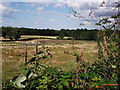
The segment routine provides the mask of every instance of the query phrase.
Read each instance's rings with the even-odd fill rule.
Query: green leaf
[[[46,67],[46,71],[49,72],[57,72],[57,70],[55,68],[51,67]]]
[[[11,80],[9,83],[9,86],[12,86],[13,84],[13,82]]]
[[[90,88],[95,87],[99,86],[98,85],[98,83],[92,83],[94,84],[90,85]]]
[[[86,73],[82,73],[78,76],[84,76],[85,74]]]
[[[113,67],[111,68],[116,68],[118,66],[114,65],[110,65]]]
[[[36,57],[32,57],[27,63],[24,64],[26,64],[36,61]]]
[[[31,78],[33,76],[37,76],[37,74],[35,74],[30,70],[29,70],[26,77],[29,78]]]
[[[58,85],[58,89],[60,90],[64,88],[63,87],[62,85]]]
[[[68,81],[75,81],[72,79],[65,79]]]
[[[68,78],[72,76],[73,75],[64,75],[62,77],[64,78]]]
[[[13,85],[18,87],[21,88],[25,88],[25,85],[21,84],[21,83],[27,79],[26,76],[22,75],[20,75],[14,80],[13,81]]]
[[[89,76],[89,74],[87,73],[82,73],[78,76],[82,77],[81,76],[85,78],[88,78]]]
[[[79,87],[76,85],[73,87],[76,89]]]
[[[90,73],[89,77],[92,78],[96,76],[98,76],[98,74],[94,72],[90,72]]]
[[[98,77],[96,76],[91,80],[96,81],[100,81],[101,79],[101,77]]]
[[[42,89],[44,89],[42,90],[47,89],[47,85],[40,85],[39,88],[40,90]]]
[[[41,54],[45,52],[42,51],[40,51],[35,54]]]
[[[22,68],[22,70],[29,71],[29,69],[27,68]]]
[[[64,86],[67,86],[68,88],[69,84],[68,81],[63,81],[65,82],[62,82]]]

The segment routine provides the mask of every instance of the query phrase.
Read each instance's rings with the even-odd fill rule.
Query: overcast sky
[[[109,1],[105,3],[107,4],[103,4],[103,7],[99,7],[100,5],[100,1],[106,1],[104,0],[44,0],[44,2],[41,0],[4,0],[0,5],[0,11],[3,11],[1,12],[0,13],[1,17],[0,18],[0,24],[1,22],[3,26],[12,26],[19,27],[38,28],[42,28],[59,29],[63,29],[61,28],[70,29],[85,28],[92,29],[97,28],[94,24],[98,21],[99,17],[109,17],[109,16],[117,14],[117,9],[115,9],[116,4],[115,1],[117,1],[118,0],[107,0]],[[78,18],[73,16],[75,15],[73,14],[71,9],[73,9],[78,12],[81,16],[86,18],[88,18],[86,19],[93,23],[92,24],[87,21],[83,18]],[[113,1],[114,1],[114,2],[110,2]],[[89,16],[90,15],[92,16]]]

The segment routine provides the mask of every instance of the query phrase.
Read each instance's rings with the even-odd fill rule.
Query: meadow
[[[114,32],[117,34],[111,34],[113,35],[112,40],[110,36],[110,38],[111,42],[106,42],[106,38],[107,40],[106,36],[100,37],[105,38],[102,42],[99,40],[94,41],[82,40],[73,40],[67,39],[71,37],[65,37],[67,38],[61,40],[60,38],[53,36],[55,37],[49,36],[33,36],[31,35],[23,36],[18,40],[17,41],[13,40],[9,40],[3,39],[1,45],[2,43],[2,86],[3,90],[18,89],[23,90],[21,89],[34,90],[39,90],[44,89],[49,90],[60,89],[64,90],[65,89],[71,89],[69,90],[76,89],[92,89],[101,88],[104,90],[108,89],[109,90],[111,89],[118,90],[120,84],[119,83],[120,80],[119,75],[119,55],[118,46],[117,46],[119,42],[116,41],[120,39],[117,36],[119,32]],[[33,42],[40,42],[37,47],[35,43]],[[27,60],[26,57],[26,53],[27,55]]]
[[[80,55],[82,60],[89,63],[92,63],[98,59],[97,52],[97,43],[94,41],[75,40],[52,40],[58,38],[54,36],[35,36],[23,35],[19,41],[7,41],[3,40],[2,45],[2,69],[3,73],[2,75],[3,83],[4,83],[8,80],[12,79],[15,75],[20,74],[24,72],[22,68],[27,67],[24,65],[25,61],[24,56],[25,48],[25,44],[24,46],[23,42],[36,42],[38,41],[42,43],[39,45],[38,46],[39,49],[43,47],[48,47],[52,56],[52,57],[47,58],[42,61],[47,65],[51,65],[50,66],[63,69],[67,71],[69,71],[73,68],[75,67],[76,61],[75,63],[76,57],[72,55],[75,53],[76,53]],[[36,52],[35,51],[35,45],[28,45],[27,53],[28,57],[28,61],[31,59]]]

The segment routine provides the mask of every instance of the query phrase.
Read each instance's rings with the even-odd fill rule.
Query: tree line
[[[20,27],[22,28],[14,27],[6,27],[2,26],[2,37],[7,38],[11,40],[18,40],[21,36],[22,35],[34,35],[49,36],[58,36],[57,40],[58,39],[64,39],[65,36],[74,38],[76,40],[95,40],[96,38],[96,36],[99,30],[95,29],[93,29],[89,30],[85,28],[86,29],[63,29],[57,30],[46,28],[48,29],[40,29],[26,28]],[[70,39],[72,38],[67,38]]]

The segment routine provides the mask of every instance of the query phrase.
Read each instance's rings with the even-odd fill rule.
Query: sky
[[[41,0],[3,0],[1,4],[0,5],[0,11],[3,11],[1,12],[0,13],[1,17],[0,18],[0,22],[2,26],[9,26],[18,27],[35,28],[44,29],[48,28],[52,29],[56,29],[58,30],[63,28],[66,29],[73,29],[82,28],[93,29],[97,28],[95,25],[96,21],[97,23],[99,19],[103,17],[109,17],[109,16],[117,14],[117,9],[115,9],[115,6],[118,5],[114,2],[118,0],[114,0],[112,1],[110,0],[107,1],[103,0],[44,0],[44,2]],[[74,15],[73,10],[77,12],[77,17]],[[103,4],[100,2],[105,1],[105,5],[103,2]],[[101,6],[101,7],[98,6],[102,5]]]

